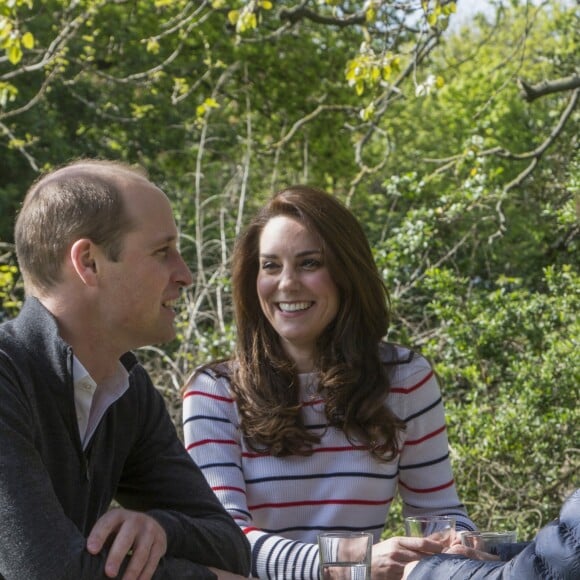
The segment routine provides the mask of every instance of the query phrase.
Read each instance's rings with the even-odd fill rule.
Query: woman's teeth
[[[294,312],[302,310],[306,310],[312,306],[313,302],[303,302],[287,303],[279,302],[279,308],[284,312]]]

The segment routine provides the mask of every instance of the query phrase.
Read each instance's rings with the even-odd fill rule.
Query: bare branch
[[[522,98],[529,102],[531,102],[541,97],[558,92],[563,92],[576,89],[580,87],[580,75],[577,74],[550,81],[545,81],[532,85],[520,78],[517,81],[521,91]]]
[[[251,108],[251,101],[250,92],[247,87],[250,85],[247,63],[244,66],[244,77],[246,116],[246,144],[243,162],[243,174],[239,198],[238,209],[238,213],[236,221],[235,231],[236,237],[241,232],[249,178],[252,155],[252,145],[253,139],[252,135]]]
[[[4,73],[0,78],[5,81],[30,72],[42,70],[55,61],[61,54],[63,49],[84,23],[94,15],[91,11],[87,10],[64,25],[55,39],[50,44],[37,62],[30,64],[25,64],[14,70]],[[69,9],[78,5],[78,0]],[[103,0],[100,5],[104,4],[107,0]]]
[[[519,185],[531,172],[537,164],[540,158],[545,152],[556,140],[562,132],[567,122],[578,103],[580,95],[580,88],[576,88],[572,94],[564,111],[563,111],[557,124],[552,130],[547,138],[536,148],[530,151],[522,153],[514,153],[502,147],[495,147],[477,152],[477,157],[496,156],[511,160],[532,160],[529,166],[503,189],[507,191]],[[449,169],[465,157],[465,153],[461,153],[450,157],[437,159],[431,158],[424,158],[425,162],[429,163],[444,164],[436,171],[439,172]]]
[[[548,137],[541,145],[531,152],[519,155],[501,155],[513,159],[527,159],[532,158],[531,164],[504,188],[506,192],[515,187],[519,186],[527,176],[531,173],[538,163],[541,157],[544,153],[555,141],[561,133],[577,104],[580,96],[580,88],[576,88],[571,96],[568,105],[561,115],[557,125],[553,129]]]
[[[17,150],[25,157],[32,169],[38,172],[39,168],[37,163],[33,157],[28,153],[23,145],[17,147]],[[0,122],[0,130],[12,140],[16,140],[16,138],[7,126]]]
[[[386,113],[394,95],[394,98],[402,98],[403,94],[399,88],[406,79],[415,71],[417,67],[430,53],[438,44],[439,35],[435,33],[431,33],[422,43],[418,43],[414,50],[415,54],[414,58],[410,59],[409,63],[399,75],[395,82],[389,85],[386,91],[376,99],[376,110],[373,116],[373,124],[357,143],[355,150],[355,157],[357,164],[362,164],[362,150],[374,133],[378,122]]]
[[[203,0],[196,7],[196,3],[189,3],[174,21],[161,33],[151,38],[158,41],[167,36],[185,29],[189,32],[191,31],[191,24],[194,20],[209,4],[207,0]],[[209,13],[202,19],[196,21],[195,25],[198,25],[209,17]],[[193,9],[192,13],[188,14],[189,9]]]
[[[24,105],[16,109],[11,110],[6,112],[0,112],[0,120],[9,118],[18,115],[27,111],[33,107],[41,100],[45,93],[52,79],[56,76],[57,70],[54,68],[44,80],[43,83],[37,93]]]
[[[356,113],[357,109],[353,106],[341,105],[319,105],[318,107],[297,121],[283,137],[278,142],[274,144],[274,147],[279,148],[288,143],[302,126],[316,118],[319,115],[324,112],[333,111],[343,111],[352,113]]]
[[[347,207],[349,207],[353,196],[355,192],[356,188],[360,183],[366,176],[374,174],[380,171],[386,164],[388,160],[388,155],[385,155],[381,161],[377,165],[373,167],[368,167],[367,165],[363,165],[357,175],[351,180],[350,184],[349,191],[346,198],[346,203]]]
[[[304,3],[290,9],[283,8],[279,13],[280,20],[290,22],[294,24],[300,20],[307,19],[319,24],[337,26],[342,28],[354,25],[360,25],[366,23],[366,17],[364,12],[352,14],[341,18],[325,16],[318,13],[305,7]]]
[[[496,205],[496,209],[499,217],[499,226],[497,231],[489,237],[490,244],[496,238],[501,236],[505,230],[505,217],[502,210],[502,204],[506,194],[511,190],[521,185],[526,178],[531,174],[538,165],[541,157],[548,147],[553,144],[563,130],[568,120],[576,106],[580,95],[580,88],[576,88],[572,94],[567,107],[563,112],[557,124],[543,143],[533,151],[520,155],[516,155],[504,151],[498,152],[498,155],[511,159],[532,159],[528,166],[503,188],[503,194],[498,201]]]
[[[415,287],[416,287],[419,282],[424,279],[427,274],[427,268],[420,266],[410,275],[408,284],[401,288],[396,290],[396,293],[392,294],[398,299]],[[433,264],[428,266],[431,268],[438,268],[453,257],[473,233],[475,226],[472,226],[469,231],[464,234],[460,240],[455,243],[453,247],[449,249],[445,255],[440,258]]]

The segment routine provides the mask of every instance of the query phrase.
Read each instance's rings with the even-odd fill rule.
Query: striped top
[[[380,539],[393,498],[398,490],[404,504],[404,515],[446,514],[456,516],[458,529],[474,529],[457,495],[450,464],[444,410],[439,387],[432,368],[424,358],[402,347],[396,347],[399,363],[388,365],[392,387],[386,403],[406,424],[401,453],[390,462],[378,462],[364,445],[351,444],[341,430],[327,426],[323,401],[317,393],[314,373],[300,375],[300,395],[305,426],[322,436],[310,457],[294,456],[279,458],[253,451],[242,437],[237,410],[226,378],[216,378],[210,370],[198,373],[186,389],[183,410],[185,444],[191,456],[201,469],[219,499],[246,534],[252,546],[252,574],[259,578],[298,579],[303,580],[318,579],[317,533],[327,530],[361,530],[374,532],[375,543]]]

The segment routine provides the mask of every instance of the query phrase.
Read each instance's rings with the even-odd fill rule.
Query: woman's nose
[[[279,285],[282,288],[289,289],[297,287],[299,284],[299,278],[295,269],[291,268],[284,268],[281,274]]]

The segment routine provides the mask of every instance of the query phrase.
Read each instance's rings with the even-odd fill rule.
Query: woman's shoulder
[[[224,378],[229,379],[232,373],[233,363],[230,359],[223,359],[202,365],[196,369],[195,374],[202,373],[206,374],[215,378]]]
[[[186,393],[193,390],[212,391],[229,391],[231,372],[232,374],[232,362],[229,360],[221,360],[202,365],[196,368],[187,381],[185,389]]]
[[[431,365],[423,355],[416,351],[408,347],[394,343],[382,341],[379,345],[379,357],[383,364],[387,366],[402,366],[407,365],[415,368],[423,366],[423,367],[431,369]]]
[[[394,343],[386,342],[381,342],[379,346],[379,355],[382,362],[391,376],[391,380],[404,381],[409,378],[419,375],[430,375],[433,371],[432,366],[428,360],[418,352],[408,347]]]

